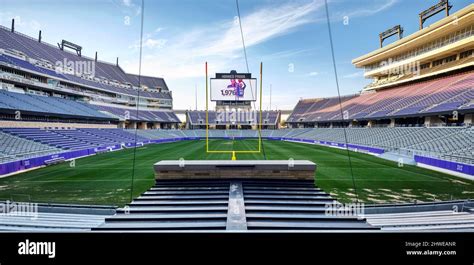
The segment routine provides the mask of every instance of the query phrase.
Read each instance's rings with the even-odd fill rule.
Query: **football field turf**
[[[148,145],[140,148],[117,151],[78,159],[74,161],[30,171],[0,179],[0,200],[87,204],[101,204],[122,206],[130,201],[131,197],[136,197],[154,184],[154,173],[152,165],[157,161],[183,158],[187,160],[212,159],[230,159],[231,154],[205,154],[205,141],[201,140]],[[371,155],[350,152],[352,167],[351,173],[347,151],[333,148],[306,144],[276,141],[263,141],[266,159],[274,160],[287,159],[306,159],[314,161],[318,166],[315,177],[316,185],[330,193],[341,202],[349,202],[355,199],[356,193],[359,200],[371,204],[376,203],[426,201],[474,198],[474,182],[454,177],[441,173],[407,165],[399,167],[397,163],[381,159]],[[210,140],[210,150],[256,150],[257,140]],[[263,153],[258,154],[238,154],[237,159],[264,159]],[[133,177],[133,195],[131,196],[132,175]]]

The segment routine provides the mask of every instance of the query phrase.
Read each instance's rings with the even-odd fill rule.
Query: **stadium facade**
[[[76,124],[99,124],[103,127],[114,128],[138,128],[142,129],[161,128],[176,128],[180,122],[177,116],[172,112],[172,94],[163,78],[134,75],[124,72],[118,63],[114,64],[98,60],[97,53],[94,59],[86,57],[81,54],[82,47],[64,40],[56,46],[43,42],[41,38],[41,30],[37,39],[15,31],[13,19],[11,28],[0,27],[0,111],[2,127],[22,126],[43,127],[42,122],[53,123],[56,127],[69,126]]]
[[[260,122],[260,118],[259,111],[253,111],[249,110],[245,111],[239,111],[239,109],[232,109],[230,112],[208,111],[208,123],[209,129],[219,129],[223,130],[232,129],[249,129],[256,130],[258,124],[262,123],[262,129],[279,129],[281,120],[281,111],[262,111],[262,122]],[[186,113],[187,117],[186,128],[191,129],[206,129],[206,111],[189,111]],[[220,113],[224,113],[223,118],[218,117]]]
[[[410,35],[353,60],[354,67],[365,69],[364,76],[373,80],[359,94],[345,96],[341,98],[317,98],[300,100],[287,121],[289,127],[343,127],[408,126],[469,125],[473,123],[474,104],[473,99],[474,67],[474,6],[472,4]]]

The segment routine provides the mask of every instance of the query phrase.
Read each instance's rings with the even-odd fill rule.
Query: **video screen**
[[[210,97],[211,101],[257,101],[257,92],[259,89],[257,86],[257,80],[255,79],[210,79]]]

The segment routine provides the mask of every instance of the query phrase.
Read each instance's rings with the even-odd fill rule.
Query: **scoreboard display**
[[[210,97],[211,101],[256,101],[257,97],[257,80],[254,78],[248,78],[244,79],[236,78],[225,79],[217,78],[210,78]]]

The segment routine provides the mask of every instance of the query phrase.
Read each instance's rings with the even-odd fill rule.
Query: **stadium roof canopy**
[[[472,24],[474,20],[474,3],[454,13],[410,35],[369,53],[361,56],[352,60],[352,63],[357,67],[361,67],[393,57],[427,43],[441,36],[448,35],[458,30],[462,27]],[[468,39],[462,45],[472,45],[472,41]],[[439,53],[438,49],[435,53]]]

